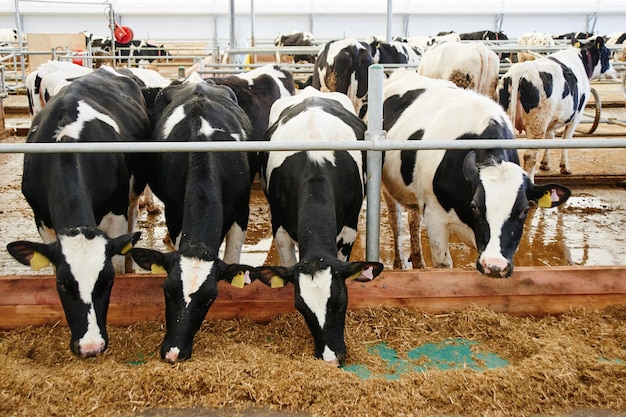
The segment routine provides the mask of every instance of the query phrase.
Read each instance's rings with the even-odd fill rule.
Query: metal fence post
[[[366,261],[379,261],[379,254],[380,246],[379,242],[380,232],[380,214],[382,155],[382,151],[367,151],[367,182],[366,184],[367,196],[366,229]],[[384,74],[382,65],[371,65],[368,70],[368,115],[367,122],[368,126],[364,136],[366,140],[376,141],[381,140],[384,133],[382,126],[383,80]]]

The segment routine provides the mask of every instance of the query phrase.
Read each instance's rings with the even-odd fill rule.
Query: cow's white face
[[[331,288],[332,274],[329,267],[321,271],[317,271],[313,274],[307,274],[303,273],[299,275],[299,295],[303,300],[307,306],[315,316],[320,327],[323,328],[326,321],[326,307],[331,294]]]
[[[86,330],[84,334],[77,342],[77,351],[83,356],[92,356],[103,351],[106,345],[105,339],[99,326],[93,297],[95,287],[104,269],[107,261],[106,250],[107,240],[102,236],[97,236],[92,239],[87,239],[85,235],[80,234],[73,236],[58,236],[61,244],[61,249],[78,289],[79,298],[87,308],[86,316],[76,319],[81,321],[86,320]],[[59,291],[63,292],[69,290],[61,280],[57,280]],[[112,282],[112,276],[107,272],[103,278]]]
[[[520,166],[511,162],[505,162],[496,166],[489,166],[480,170],[480,178],[484,191],[484,213],[488,230],[482,231],[487,233],[488,239],[485,246],[481,250],[478,262],[487,273],[493,272],[495,274],[508,271],[513,260],[507,258],[507,254],[502,254],[502,248],[509,246],[505,240],[515,238],[511,235],[502,235],[507,229],[504,224],[513,220],[515,226],[520,228],[520,236],[528,208],[528,202],[525,198],[520,201],[520,194],[523,190],[524,174]],[[477,239],[477,244],[482,239]],[[519,207],[521,202],[523,207]]]

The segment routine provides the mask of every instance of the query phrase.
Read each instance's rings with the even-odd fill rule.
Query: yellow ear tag
[[[151,266],[151,273],[153,274],[166,273],[166,271],[164,267],[160,265],[156,264],[153,263]]]
[[[49,259],[40,253],[38,252],[34,252],[33,256],[30,260],[30,265],[33,270],[38,271],[47,266],[51,264],[50,263]]]
[[[273,275],[275,276],[272,276],[270,283],[271,288],[279,288],[284,287],[284,280],[278,276],[277,275]]]
[[[552,206],[551,192],[550,190],[546,190],[543,195],[538,201],[539,208],[540,207],[545,208],[551,208]]]
[[[123,255],[126,255],[132,248],[133,247],[131,243],[129,242],[121,251],[120,253]]]
[[[243,271],[239,271],[233,278],[231,282],[231,286],[238,288],[243,288],[245,285],[245,279],[244,275],[245,275]]]

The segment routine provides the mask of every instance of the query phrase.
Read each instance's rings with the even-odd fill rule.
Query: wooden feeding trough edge
[[[603,309],[613,305],[626,304],[626,266],[583,267],[518,267],[510,279],[497,279],[485,277],[472,270],[439,270],[385,271],[375,280],[365,283],[353,281],[348,282],[349,309],[371,308],[384,306],[417,308],[430,313],[442,313],[474,306],[479,306],[498,312],[520,315],[542,315],[563,313],[577,307],[592,309]],[[0,329],[6,330],[29,325],[66,324],[55,284],[55,277],[51,275],[31,275],[27,276],[0,276]],[[218,298],[207,314],[207,319],[223,319],[245,317],[260,322],[267,322],[277,315],[294,311],[294,288],[290,283],[282,288],[271,289],[258,281],[240,290],[220,281]],[[113,287],[108,315],[108,324],[122,326],[149,320],[164,321],[164,297],[161,286],[165,275],[137,274],[126,274],[117,277]]]

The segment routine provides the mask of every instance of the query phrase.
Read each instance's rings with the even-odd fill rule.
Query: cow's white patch
[[[326,362],[339,364],[339,361],[334,351],[333,351],[327,346],[326,345],[322,354],[322,359]]]
[[[313,276],[306,274],[300,274],[299,279],[299,285],[300,295],[308,307],[315,315],[321,328],[323,328],[325,323],[327,306],[331,293],[332,274],[329,266],[326,270],[317,271]]]
[[[269,64],[247,72],[241,73],[236,76],[247,81],[249,86],[254,85],[254,79],[262,75],[268,75],[272,77],[276,83],[279,88],[280,96],[283,97],[291,96],[291,94],[284,85],[282,81],[286,78],[285,74],[279,70],[275,69],[273,64]]]
[[[98,120],[108,125],[115,130],[119,135],[120,129],[117,123],[109,116],[98,111],[83,100],[78,100],[77,119],[73,122],[66,125],[57,132],[54,139],[57,141],[66,136],[76,139],[80,139],[80,134],[83,128],[86,123],[94,120]]]
[[[486,217],[490,231],[490,239],[481,257],[487,257],[502,258],[500,241],[502,237],[501,234],[502,227],[505,222],[510,216],[521,186],[524,180],[522,168],[518,165],[510,162],[505,162],[497,166],[492,166],[486,167],[480,170],[480,176],[485,192]]]
[[[216,131],[205,118],[200,118],[200,127],[197,133],[197,137],[203,135],[207,137],[209,137]]]
[[[59,240],[61,244],[62,252],[78,285],[79,293],[81,300],[86,304],[92,304],[92,294],[100,272],[103,268],[106,260],[106,246],[107,242],[104,236],[97,236],[92,239],[87,239],[82,233],[74,236],[59,235]]]
[[[166,353],[165,358],[168,362],[173,363],[177,361],[180,353],[180,349],[177,347],[173,347]]]
[[[204,261],[196,258],[192,258],[181,256],[180,262],[181,272],[182,289],[184,301],[188,306],[191,301],[191,295],[197,292],[200,287],[207,279],[213,267],[214,261]]]
[[[343,226],[341,231],[337,238],[337,243],[342,239],[344,245],[348,244],[351,245],[355,242],[357,234],[357,230],[347,226]],[[338,254],[338,259],[342,260],[347,261],[347,257],[339,249]]]
[[[101,352],[104,348],[105,342],[98,327],[96,314],[92,304],[91,304],[87,317],[87,331],[79,341],[79,345],[80,349],[83,354],[96,353]]]
[[[278,127],[271,138],[271,142],[292,142],[309,141],[316,142],[353,141],[357,140],[353,130],[339,118],[326,112],[318,107],[311,107],[291,119],[285,124]],[[286,159],[298,151],[274,151],[269,153],[266,176],[266,180],[269,185],[271,174],[273,169],[282,165]],[[307,158],[314,163],[320,164],[329,163],[335,166],[335,151],[307,151]],[[357,151],[348,151],[359,168],[359,172],[362,173],[362,161],[361,154]]]
[[[180,122],[185,119],[186,116],[183,105],[180,105],[173,110],[170,115],[165,122],[162,131],[162,138],[164,139],[168,138],[175,126]]]

